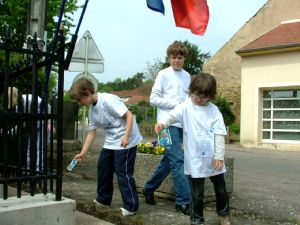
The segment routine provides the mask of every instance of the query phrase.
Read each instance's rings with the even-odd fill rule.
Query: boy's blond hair
[[[185,57],[186,57],[188,53],[188,49],[186,45],[183,42],[179,41],[175,41],[168,47],[166,52],[168,57],[172,55],[177,56],[177,55],[181,55]]]
[[[80,78],[76,80],[75,80],[72,85],[69,91],[70,98],[75,100],[78,101],[79,101],[81,97],[90,95],[89,94],[89,93],[93,94],[95,93],[95,89],[93,84],[89,79],[85,78]]]

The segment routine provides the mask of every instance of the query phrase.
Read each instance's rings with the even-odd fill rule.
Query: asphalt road
[[[258,216],[264,219],[282,221],[288,217],[292,221],[300,220],[300,151],[283,151],[263,149],[247,149],[237,145],[227,145],[227,155],[235,157],[234,182],[234,190],[231,202],[232,207],[245,214]]]
[[[226,146],[226,155],[231,156],[235,158],[234,179],[234,190],[231,199],[231,205],[232,211],[236,214],[242,214],[240,216],[261,218],[263,220],[273,222],[278,222],[278,224],[300,224],[300,151],[285,151],[264,149],[252,148],[245,148],[238,144],[230,144]],[[97,137],[94,143],[95,147],[101,148],[103,141],[103,132],[101,129],[97,131]],[[145,137],[143,142],[154,139]],[[287,221],[291,221],[291,223],[284,223]]]

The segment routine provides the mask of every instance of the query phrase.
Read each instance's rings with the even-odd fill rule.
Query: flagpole
[[[89,41],[89,37],[87,34],[85,44],[85,62],[84,77],[87,78],[88,68],[88,51]],[[82,145],[85,141],[86,131],[85,126],[86,128],[86,106],[84,106],[83,109],[83,122],[82,139]]]

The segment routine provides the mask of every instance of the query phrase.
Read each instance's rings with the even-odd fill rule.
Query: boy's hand
[[[127,145],[128,147],[129,142],[129,138],[125,135],[124,135],[121,142],[121,147],[124,147],[124,149]]]
[[[222,160],[214,160],[214,168],[218,170],[221,170],[222,169],[224,165],[224,161]]]
[[[155,125],[154,129],[157,134],[162,130],[165,128],[164,124],[160,123],[159,123],[155,124]]]
[[[83,160],[84,156],[84,155],[80,153],[81,154],[77,154],[74,158],[75,160],[79,161],[79,162]]]

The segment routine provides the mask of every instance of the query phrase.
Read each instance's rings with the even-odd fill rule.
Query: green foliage
[[[74,22],[71,16],[72,15],[80,8],[78,5],[78,0],[67,0],[65,4],[65,9],[64,11],[62,23],[64,24],[64,32],[67,37],[72,27],[75,27]],[[47,15],[47,20],[46,29],[50,34],[54,32],[56,28],[56,23],[54,19],[58,16],[60,9],[62,0],[49,0],[48,3],[47,12],[46,17]],[[50,38],[52,38],[51,35]]]
[[[147,115],[146,113],[147,117],[154,118],[156,117],[156,107],[151,106],[147,108]]]
[[[156,122],[156,112],[155,107],[149,106],[148,102],[142,101],[136,104],[128,105],[128,109],[136,116],[136,120],[140,125],[140,123],[153,124]]]
[[[145,78],[143,73],[136,73],[135,75],[124,80],[123,80],[120,78],[116,78],[113,82],[109,82],[106,84],[100,83],[98,87],[99,90],[107,90],[107,89],[111,91],[128,90],[134,89],[139,87],[143,85],[143,79]],[[108,91],[104,91],[102,92],[106,92]],[[111,90],[109,88],[110,86]]]
[[[136,116],[136,122],[139,123],[143,120],[143,114],[141,108],[137,105],[139,104],[135,104],[133,105],[128,105],[128,109]]]
[[[73,101],[68,93],[67,92],[64,96],[64,102],[69,102]]]
[[[240,128],[239,124],[238,124],[232,123],[234,124],[230,124],[229,127],[230,131],[235,134],[239,134],[240,132]]]
[[[185,57],[185,62],[183,68],[192,75],[198,75],[202,70],[203,64],[209,60],[210,58],[210,53],[202,53],[198,46],[194,44],[193,44],[186,40],[184,43],[187,46],[188,50],[188,54],[186,58]],[[163,64],[163,68],[165,68],[169,66],[169,61],[167,56],[165,59],[165,61]]]
[[[218,95],[216,99],[214,101],[214,105],[215,103],[221,112],[223,116],[225,125],[227,126],[231,125],[234,121],[235,120],[235,116],[232,111],[230,107],[230,104],[225,97],[221,94],[222,95]]]
[[[23,45],[26,35],[28,16],[28,12],[30,0],[2,0],[0,3],[0,10],[1,12],[0,17],[0,21],[1,27],[5,26],[9,26],[14,32],[17,38],[14,41],[16,45],[20,47]],[[49,40],[53,37],[53,33],[56,28],[55,18],[58,16],[60,10],[61,4],[61,0],[49,0],[48,5],[46,11],[46,30],[48,33]],[[70,16],[79,8],[77,5],[79,0],[70,0],[66,1],[64,13],[63,22],[65,30],[65,34],[68,35],[70,28],[74,27],[73,20]]]
[[[113,91],[113,88],[107,85],[100,83],[98,86],[98,91],[100,92],[109,93]]]
[[[22,47],[26,37],[28,16],[28,12],[30,0],[2,0],[0,3],[0,40],[6,32],[8,26],[13,33],[12,40],[13,44],[17,47]],[[53,37],[53,33],[56,27],[55,18],[58,16],[61,5],[61,0],[48,0],[47,8],[46,12],[46,31],[48,32],[48,36],[49,40]],[[65,35],[68,35],[70,28],[73,27],[73,19],[69,16],[74,13],[79,7],[77,6],[78,0],[70,0],[66,1],[63,20],[65,31]],[[13,81],[12,85],[17,86],[22,93],[32,93],[32,78],[30,74],[26,74]],[[57,73],[53,70],[50,76],[48,84],[48,97],[50,100],[51,97],[56,95]],[[38,95],[43,97],[43,93],[45,84],[45,72],[44,68],[39,70],[38,87]],[[24,55],[16,54],[11,54],[11,65],[15,65],[24,59]],[[3,51],[0,51],[0,65],[4,63],[4,56]]]
[[[15,1],[7,0],[3,0],[0,4],[0,12],[1,10],[0,19],[0,24],[1,28],[4,28],[4,26],[8,26],[13,30],[14,30],[16,34],[16,38],[13,42],[18,46],[22,46],[26,36],[27,19],[28,13],[29,4],[29,0],[13,0]]]

